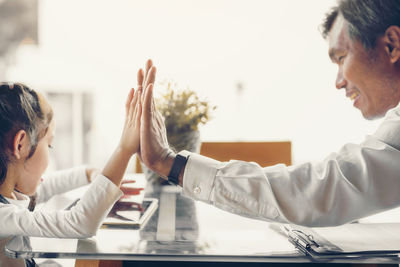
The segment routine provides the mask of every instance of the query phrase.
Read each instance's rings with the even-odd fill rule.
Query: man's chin
[[[364,118],[368,120],[374,120],[379,119],[385,116],[386,112],[381,113],[377,113],[369,112],[361,110],[361,112]]]

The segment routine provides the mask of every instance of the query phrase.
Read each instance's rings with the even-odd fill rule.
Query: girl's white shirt
[[[31,212],[27,208],[30,201],[29,197],[23,194],[16,192],[15,193],[17,199],[7,199],[11,204],[6,204],[0,203],[0,238],[17,235],[28,236],[47,237],[70,238],[85,238],[95,235],[103,220],[107,216],[113,205],[123,194],[119,187],[102,175],[98,175],[90,185],[80,201],[70,210],[65,210],[49,211],[39,210]],[[37,193],[37,203],[46,201],[51,197],[57,194],[63,193],[84,185],[88,184],[85,167],[79,167],[71,169],[60,171],[54,173],[47,176],[38,188]]]

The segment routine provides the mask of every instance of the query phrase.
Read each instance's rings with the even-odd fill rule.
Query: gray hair
[[[326,16],[325,20],[322,25],[322,34],[324,38],[326,38],[335,20],[340,13],[348,23],[348,30],[350,38],[360,41],[367,50],[375,47],[377,38],[385,33],[386,29],[391,26],[400,26],[400,0],[340,0],[337,6],[332,9]]]

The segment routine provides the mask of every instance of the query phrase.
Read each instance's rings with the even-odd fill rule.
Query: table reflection
[[[309,259],[299,252],[288,242],[286,237],[271,229],[268,223],[242,217],[225,212],[209,205],[192,200],[181,195],[178,187],[165,187],[165,189],[149,192],[146,197],[159,198],[159,207],[143,228],[139,230],[107,228],[101,228],[95,237],[86,239],[73,239],[41,238],[33,237],[24,239],[30,241],[30,248],[22,238],[14,238],[7,246],[7,254],[14,257],[99,259],[124,260],[179,260],[202,261],[218,260],[229,261],[262,261],[309,262]]]
[[[197,242],[198,236],[198,228],[196,206],[194,201],[175,192],[170,193],[166,190],[163,192],[156,192],[148,195],[148,197],[158,198],[160,202],[160,206],[144,228],[140,232],[141,239],[146,241],[146,253],[155,254],[161,253],[166,254],[198,254],[198,246]],[[157,232],[159,224],[169,223],[172,229],[166,229],[173,237],[170,241],[157,237]],[[169,205],[168,201],[175,202],[175,209],[172,209],[161,218],[160,213],[165,206],[165,204]],[[175,222],[171,224],[171,220]]]

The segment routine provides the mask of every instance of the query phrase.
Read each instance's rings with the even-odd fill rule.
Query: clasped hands
[[[126,119],[120,145],[129,147],[133,149],[132,153],[136,152],[141,162],[145,164],[150,169],[159,174],[161,177],[166,178],[172,165],[173,161],[175,157],[175,153],[169,148],[164,119],[156,107],[153,95],[153,90],[156,74],[156,69],[151,60],[148,60],[144,71],[140,68],[137,75],[137,89],[132,88],[128,96],[126,103]],[[136,148],[133,144],[137,144]]]

